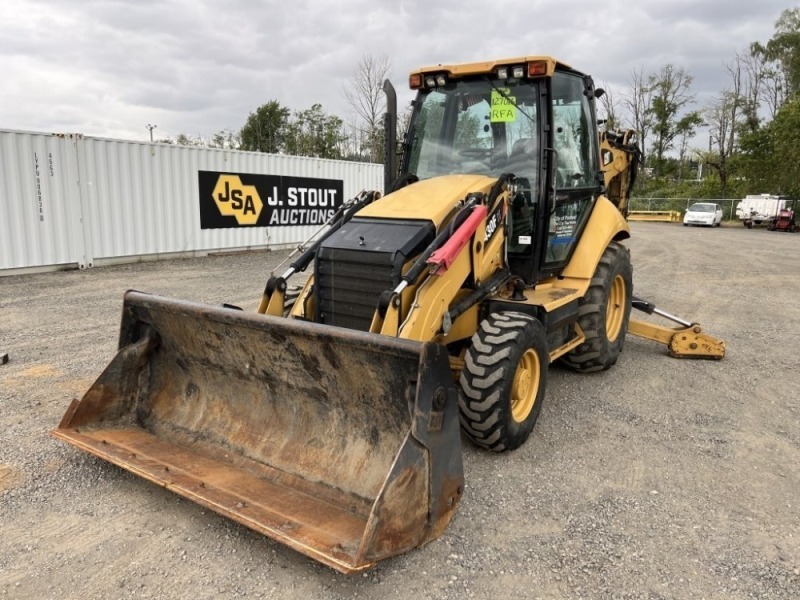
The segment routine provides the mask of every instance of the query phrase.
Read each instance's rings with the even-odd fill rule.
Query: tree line
[[[776,22],[772,37],[766,42],[754,41],[744,50],[737,52],[724,66],[728,76],[728,85],[703,106],[696,106],[696,95],[692,92],[693,76],[684,68],[670,64],[651,74],[635,68],[630,74],[627,89],[617,99],[612,92],[601,99],[607,120],[606,127],[629,127],[638,131],[640,144],[645,156],[645,171],[639,179],[637,194],[651,197],[736,198],[751,193],[800,194],[800,76],[800,7],[784,10]],[[708,134],[708,146],[703,148],[690,147],[700,128],[705,128]]]
[[[629,73],[628,88],[617,93],[607,88],[600,101],[606,129],[635,128],[645,158],[636,193],[643,196],[709,198],[741,197],[747,193],[800,194],[800,37],[800,8],[785,9],[776,22],[772,37],[766,42],[756,41],[734,55],[725,65],[729,84],[703,105],[697,105],[693,76],[683,67],[669,63],[650,73],[637,67]],[[383,113],[386,107],[381,85],[391,70],[388,57],[363,56],[354,71],[352,79],[343,93],[355,116],[348,121],[327,112],[319,102],[304,110],[292,110],[273,99],[253,110],[239,131],[220,130],[209,138],[193,138],[182,134],[175,140],[158,140],[163,142],[335,159],[383,162]],[[708,147],[697,148],[692,145],[702,128],[708,133]]]

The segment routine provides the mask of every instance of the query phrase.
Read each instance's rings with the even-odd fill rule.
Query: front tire
[[[526,314],[515,312],[491,313],[481,324],[465,356],[465,365],[460,378],[459,408],[462,431],[477,445],[496,452],[516,449],[528,439],[541,411],[545,390],[549,358],[545,329],[538,320]]]
[[[579,302],[578,323],[586,337],[586,341],[562,357],[562,362],[573,370],[581,372],[594,372],[608,369],[616,362],[623,347],[630,315],[633,289],[631,264],[628,250],[620,244],[612,241],[603,254],[586,293]]]

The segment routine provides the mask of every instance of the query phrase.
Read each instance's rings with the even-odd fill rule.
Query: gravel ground
[[[123,290],[130,288],[211,303],[231,302],[252,310],[269,270],[286,256],[282,252],[233,255],[0,278],[0,352],[9,352],[10,363],[0,367],[0,596],[17,599],[230,598],[644,598],[797,599],[800,595],[800,365],[794,345],[800,337],[800,235],[733,228],[705,229],[636,222],[631,247],[637,293],[671,312],[697,321],[728,343],[728,355],[722,362],[671,360],[660,345],[630,337],[616,367],[598,375],[577,375],[554,365],[543,411],[531,440],[516,452],[494,456],[464,444],[466,491],[457,515],[443,537],[423,548],[384,562],[362,575],[346,577],[171,493],[48,437],[73,398],[82,394],[114,354]]]

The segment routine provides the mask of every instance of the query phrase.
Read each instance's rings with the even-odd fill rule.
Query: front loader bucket
[[[383,559],[419,546],[439,536],[453,515],[464,486],[456,396],[446,350],[435,344],[414,342],[310,323],[128,292],[125,296],[118,354],[81,400],[74,400],[53,435],[239,522],[344,573],[358,572]]]

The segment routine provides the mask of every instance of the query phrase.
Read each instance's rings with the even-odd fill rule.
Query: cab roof
[[[538,62],[546,64],[546,76],[552,76],[557,67],[574,71],[569,65],[550,56],[533,55],[513,58],[508,58],[482,62],[429,66],[411,72],[411,75],[418,74],[423,75],[431,73],[446,73],[453,77],[473,75],[488,74],[495,72],[498,67],[521,65]]]

